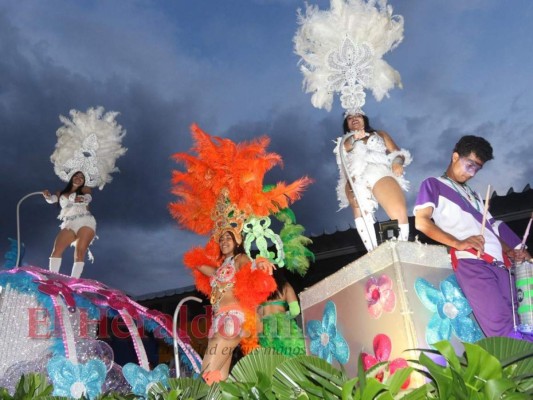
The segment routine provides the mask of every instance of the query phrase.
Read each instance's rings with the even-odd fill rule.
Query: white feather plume
[[[345,57],[350,66],[341,71],[347,78],[342,90],[344,97],[353,95],[351,99],[340,99],[344,108],[361,108],[365,102],[363,89],[370,89],[377,100],[381,101],[395,85],[401,86],[400,74],[382,59],[383,55],[397,46],[403,40],[403,17],[392,14],[392,7],[386,4],[386,0],[331,0],[329,10],[323,11],[312,5],[307,5],[304,15],[299,9],[298,16],[299,28],[294,38],[295,52],[300,56],[301,70],[304,76],[303,85],[306,92],[313,93],[311,101],[314,107],[331,110],[334,92],[342,93],[340,87],[332,87],[331,83],[333,75],[339,75],[339,69],[331,69],[331,59],[337,56]],[[354,66],[354,59],[362,55],[364,46],[370,47],[371,53],[365,65]],[[359,80],[361,73],[360,67],[371,74],[367,79]],[[355,64],[361,60],[355,60]]]
[[[61,180],[68,182],[74,173],[80,171],[85,174],[85,186],[103,188],[105,184],[112,181],[111,173],[119,171],[115,165],[116,159],[124,154],[128,150],[120,145],[126,132],[114,119],[120,113],[112,111],[104,113],[104,108],[100,106],[95,108],[89,108],[85,113],[74,109],[70,111],[71,119],[63,116],[58,117],[63,124],[56,132],[58,140],[51,158],[55,172]]]

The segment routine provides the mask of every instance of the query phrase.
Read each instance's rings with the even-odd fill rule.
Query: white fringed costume
[[[412,160],[410,152],[404,149],[387,154],[384,140],[376,133],[372,133],[365,144],[363,140],[356,141],[352,150],[348,152],[344,152],[346,159],[346,168],[352,178],[358,198],[359,206],[363,213],[368,214],[372,214],[376,211],[378,204],[372,193],[372,189],[377,181],[386,176],[394,177],[404,191],[409,190],[409,182],[402,176],[396,176],[392,171],[392,160],[398,156],[404,156],[404,166],[409,165]],[[349,203],[346,194],[346,186],[347,182],[346,175],[343,171],[339,151],[339,146],[343,137],[336,139],[336,145],[334,151],[339,169],[339,179],[337,187],[337,194],[340,209],[348,207]]]
[[[330,9],[321,11],[317,6],[307,5],[305,13],[299,12],[299,28],[294,38],[294,50],[300,57],[300,69],[304,77],[303,86],[307,93],[312,93],[311,101],[314,107],[331,111],[334,94],[338,94],[345,115],[364,115],[363,108],[366,101],[366,91],[371,91],[377,101],[381,101],[395,85],[401,87],[400,74],[381,58],[399,45],[403,39],[403,17],[393,14],[392,6],[387,5],[387,0],[330,0]],[[401,155],[406,166],[411,160],[410,153],[402,149],[388,154],[383,139],[373,132],[367,142],[359,141],[351,152],[340,149],[341,139],[337,139],[335,151],[340,174],[337,192],[341,208],[347,207],[349,203],[345,193],[347,177],[353,178],[351,185],[363,215],[355,219],[356,228],[369,252],[378,245],[373,227],[374,221],[373,215],[378,205],[372,194],[373,185],[382,177],[389,176],[395,178],[403,189],[407,191],[408,183],[403,177],[396,177],[391,170],[392,159]],[[400,224],[400,240],[408,240],[409,224]],[[345,171],[341,162],[339,151],[343,154],[347,164]]]
[[[75,192],[67,196],[61,196],[59,202],[61,207],[61,211],[58,217],[62,222],[60,226],[61,229],[71,229],[76,235],[80,228],[85,226],[90,228],[96,232],[96,220],[89,210],[88,205],[91,200],[91,194],[86,194],[81,196],[85,200],[82,202],[75,202],[77,196]]]
[[[71,119],[60,115],[60,119],[63,124],[56,132],[58,140],[53,153],[50,158],[54,166],[54,172],[63,181],[68,183],[78,171],[84,174],[84,185],[91,188],[97,187],[101,190],[108,183],[112,181],[111,174],[118,171],[115,165],[116,160],[128,150],[120,143],[127,132],[114,120],[118,113],[113,111],[104,113],[104,107],[88,108],[86,113],[74,109],[70,111]],[[88,206],[92,199],[91,194],[72,193],[61,195],[59,199],[56,195],[47,195],[46,200],[50,204],[59,202],[61,209],[58,219],[62,221],[60,228],[72,230],[76,236],[80,228],[89,226],[96,234],[96,220],[89,210]],[[49,267],[51,271],[58,272],[61,264],[61,258],[51,257]],[[84,264],[83,260],[74,263],[72,275],[79,278]],[[90,250],[88,259],[93,260]]]
[[[55,172],[62,181],[68,182],[77,171],[83,172],[85,180],[85,186],[103,188],[105,184],[112,181],[111,173],[119,171],[115,165],[116,159],[124,154],[127,149],[121,146],[121,142],[126,132],[115,120],[118,112],[108,112],[104,114],[104,107],[90,108],[84,113],[74,109],[70,111],[72,120],[60,115],[60,119],[63,124],[57,131],[58,140],[55,149],[51,157]],[[76,234],[81,227],[86,226],[96,231],[96,221],[87,207],[93,198],[90,194],[81,195],[73,193],[68,196],[64,195],[59,199],[54,195],[47,199],[50,204],[59,201],[61,211],[58,217],[62,222],[60,229],[70,229]],[[76,202],[76,197],[83,197],[83,202]]]

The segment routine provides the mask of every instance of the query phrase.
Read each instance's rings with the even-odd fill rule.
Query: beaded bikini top
[[[211,290],[211,294],[210,301],[216,310],[220,301],[224,295],[227,290],[234,287],[236,280],[235,276],[236,270],[234,261],[234,257],[228,257],[218,269],[215,272],[210,278]]]

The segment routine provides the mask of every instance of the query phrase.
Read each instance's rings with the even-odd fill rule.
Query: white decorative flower
[[[329,53],[327,60],[327,64],[331,71],[328,77],[329,84],[328,90],[341,93],[340,99],[343,108],[347,110],[360,110],[365,103],[366,94],[363,90],[371,84],[373,73],[373,51],[371,46],[366,43],[356,44],[347,36],[343,42],[340,48]]]

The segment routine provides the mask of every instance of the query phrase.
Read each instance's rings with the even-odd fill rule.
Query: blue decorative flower
[[[344,364],[348,361],[350,354],[349,348],[346,341],[337,328],[336,323],[337,322],[336,307],[334,302],[330,301],[325,306],[322,321],[312,320],[307,323],[306,331],[310,338],[310,352],[326,360],[331,363],[334,356],[339,363]]]
[[[432,312],[434,313],[428,325],[426,332],[426,342],[430,345],[442,340],[449,340],[453,331],[460,340],[466,342],[474,342],[480,340],[484,335],[475,321],[469,317],[472,312],[472,310],[457,282],[455,275],[451,275],[440,283],[440,290],[436,289],[433,285],[424,279],[418,278],[415,283],[415,290],[423,305]]]
[[[85,364],[74,364],[69,360],[62,356],[55,356],[48,362],[47,367],[48,373],[54,387],[53,395],[75,398],[80,398],[84,396],[92,400],[100,394],[102,386],[105,380],[107,369],[104,363],[99,360],[90,360]]]
[[[167,365],[163,364],[159,365],[151,371],[148,371],[138,365],[131,363],[129,363],[123,366],[122,371],[125,378],[132,387],[132,392],[138,396],[147,397],[149,391],[151,386],[159,382],[163,383],[166,387],[168,385],[169,369]]]

